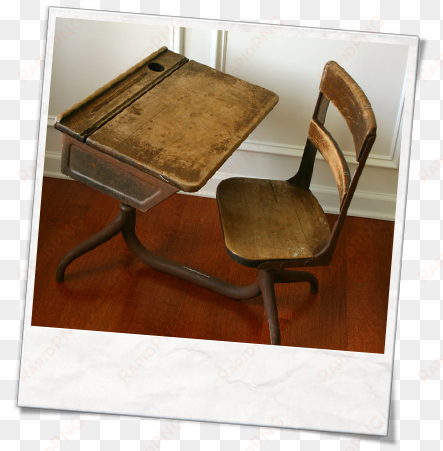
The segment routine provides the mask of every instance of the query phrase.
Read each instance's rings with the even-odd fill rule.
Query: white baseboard
[[[60,172],[61,164],[61,152],[51,151],[46,149],[45,153],[44,176],[54,178],[65,179],[72,180]]]
[[[395,217],[396,195],[384,194],[357,189],[348,212],[348,216],[353,216],[394,221]],[[311,189],[319,201],[326,213],[338,214],[338,193],[336,189],[328,186],[316,185],[311,185]],[[70,179],[60,172],[61,156],[60,152],[46,150],[44,175],[49,177],[65,179]],[[239,175],[219,172],[218,171],[198,193],[183,193],[185,194],[201,196],[202,197],[215,198],[216,189],[218,184],[223,180],[230,177]]]

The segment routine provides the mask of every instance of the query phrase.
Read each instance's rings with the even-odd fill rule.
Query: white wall
[[[203,28],[182,29],[172,26],[163,26],[85,21],[73,27],[69,19],[58,19],[56,26],[57,45],[54,50],[46,152],[45,175],[59,176],[61,134],[50,126],[54,117],[162,45],[196,60],[276,92],[280,98],[279,104],[198,194],[213,197],[217,183],[224,178],[235,175],[282,179],[290,177],[296,172],[306,139],[309,122],[316,101],[322,68],[328,60],[335,60],[353,76],[366,93],[373,107],[378,125],[378,135],[352,204],[350,214],[389,219],[394,219],[400,148],[397,139],[400,128],[407,54],[407,46],[366,42],[357,36],[352,39],[326,39],[278,35],[270,25],[261,32],[220,31]],[[312,188],[327,212],[336,212],[339,203],[335,183],[325,162],[318,156]],[[346,155],[352,171],[355,155],[349,131],[340,115],[331,107],[326,124]]]

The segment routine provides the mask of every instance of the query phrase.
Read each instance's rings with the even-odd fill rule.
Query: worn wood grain
[[[360,160],[364,145],[368,138],[376,134],[376,120],[371,105],[364,92],[351,76],[338,64],[334,61],[330,61],[325,65],[320,86],[320,90],[334,105],[339,111],[346,121],[349,128],[353,136],[357,160]]]
[[[217,197],[226,246],[232,257],[243,264],[249,266],[257,266],[264,261],[284,259],[303,259],[311,257],[325,247],[329,239],[329,229],[325,214],[311,191],[299,188],[285,181],[242,178],[230,178],[220,183],[217,190]]]
[[[342,152],[335,141],[327,130],[316,120],[312,118],[310,125],[308,135],[309,139],[322,155],[329,166],[336,182],[340,197],[340,204],[342,203],[349,189],[351,181],[350,170]]]
[[[163,48],[143,60],[143,64],[138,64],[107,84],[91,95],[56,118],[55,128],[83,142],[90,134],[119,113],[136,99],[145,93],[188,61],[188,59],[163,47]],[[158,69],[159,65],[164,69],[159,71],[150,68]]]
[[[174,73],[133,103],[111,121],[107,122],[87,139],[88,144],[112,156],[156,177],[163,179],[185,191],[191,192],[199,190],[278,102],[278,96],[267,90],[193,61],[189,61]]]
[[[64,133],[142,172],[149,174],[182,190],[191,192],[199,190],[272,109],[278,101],[278,96],[270,91],[186,58],[163,47],[140,63],[133,67],[57,117],[55,127]]]

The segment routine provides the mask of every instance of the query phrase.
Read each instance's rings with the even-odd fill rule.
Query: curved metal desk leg
[[[274,284],[274,275],[272,271],[266,270],[259,270],[257,276],[257,280],[261,290],[266,314],[268,321],[271,339],[271,345],[281,345],[280,330],[277,306],[276,302]]]
[[[67,266],[77,258],[92,250],[102,244],[108,241],[116,235],[121,232],[126,222],[128,222],[131,212],[130,207],[123,204],[120,205],[120,210],[112,222],[86,240],[69,251],[60,261],[57,267],[56,274],[56,282],[64,282],[65,273]]]
[[[109,240],[114,236],[121,232],[129,248],[136,257],[153,269],[170,274],[181,279],[204,287],[210,290],[236,300],[246,300],[260,295],[261,291],[259,277],[252,284],[245,286],[237,286],[218,278],[159,256],[154,255],[142,245],[135,232],[136,214],[135,208],[125,204],[121,203],[119,212],[112,222],[105,227],[100,231],[68,252],[62,259],[57,267],[56,278],[57,282],[63,282],[66,268],[72,261],[84,254]],[[276,341],[275,334],[271,336],[272,344],[280,344],[279,330],[278,332],[278,343]],[[278,318],[276,314],[277,324],[278,331]]]

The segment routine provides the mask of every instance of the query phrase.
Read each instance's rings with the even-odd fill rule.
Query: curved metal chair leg
[[[120,208],[118,213],[111,223],[110,223],[98,232],[86,240],[69,251],[60,261],[57,267],[56,274],[56,282],[64,282],[66,268],[76,259],[104,243],[108,241],[116,235],[121,232],[124,226],[129,219],[133,209],[121,203]]]
[[[271,341],[271,345],[281,345],[279,320],[278,319],[278,313],[275,295],[274,282],[274,273],[271,271],[263,270],[259,270],[257,276],[257,280],[261,290],[263,298],[264,306],[269,326]]]

